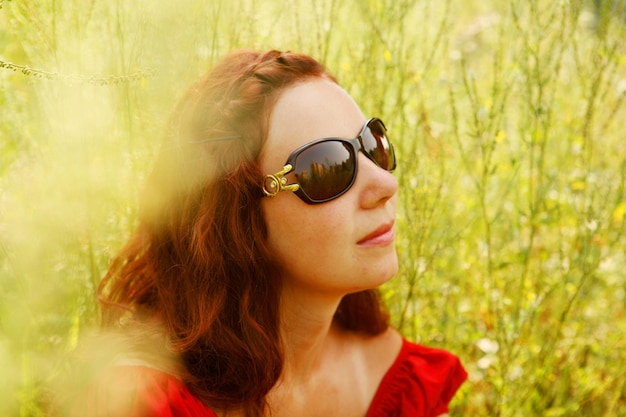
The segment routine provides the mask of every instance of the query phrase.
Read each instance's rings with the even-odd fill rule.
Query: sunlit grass
[[[137,193],[157,146],[167,113],[184,88],[228,51],[238,47],[305,51],[323,60],[369,116],[381,116],[389,126],[401,160],[397,175],[402,188],[398,224],[401,273],[385,289],[395,323],[408,337],[430,345],[443,346],[460,355],[471,376],[454,402],[454,415],[501,416],[612,416],[626,414],[626,238],[626,121],[626,30],[617,10],[604,9],[596,16],[591,2],[535,0],[499,2],[390,0],[341,2],[334,0],[283,2],[225,1],[0,1],[0,62],[9,64],[0,69],[0,365],[0,416],[46,416],[51,390],[68,367],[68,357],[98,318],[93,292],[110,259],[134,225]]]

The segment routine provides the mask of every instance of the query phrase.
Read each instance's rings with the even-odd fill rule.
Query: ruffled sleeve
[[[370,406],[367,417],[435,417],[448,412],[448,405],[458,389],[467,378],[467,374],[458,358],[445,350],[431,348],[412,343],[404,340],[402,348],[396,360],[383,378],[376,394]]]
[[[95,382],[75,401],[70,414],[73,417],[218,417],[196,397],[192,395],[181,381],[171,375],[155,369],[143,366],[118,366],[109,369]]]

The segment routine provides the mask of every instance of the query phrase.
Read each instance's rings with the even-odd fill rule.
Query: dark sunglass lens
[[[351,147],[340,141],[331,140],[317,143],[299,153],[295,162],[295,174],[302,191],[312,200],[318,202],[332,198],[342,193],[352,182],[355,171],[355,159]]]
[[[374,119],[369,123],[362,136],[363,151],[370,156],[372,160],[376,162],[383,169],[390,171],[394,169],[396,164],[394,151],[389,141],[386,136],[386,130],[383,124],[380,120]]]

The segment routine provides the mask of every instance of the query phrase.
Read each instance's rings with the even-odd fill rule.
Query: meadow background
[[[295,50],[308,53],[325,62],[368,115],[382,117],[388,125],[400,159],[397,176],[401,186],[397,245],[402,266],[398,277],[384,288],[395,323],[406,336],[425,344],[444,347],[460,355],[470,376],[453,403],[452,416],[626,416],[626,34],[624,2],[569,0],[299,0],[289,1],[207,0],[0,0],[0,416],[46,416],[53,391],[79,341],[98,320],[94,289],[135,222],[136,199],[172,105],[186,87],[228,51],[239,48]]]

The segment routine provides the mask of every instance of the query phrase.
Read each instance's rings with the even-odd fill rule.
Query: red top
[[[398,357],[384,376],[371,404],[366,417],[435,417],[448,412],[448,405],[458,389],[467,378],[467,374],[458,358],[445,350],[431,348],[409,342],[405,339]]]
[[[467,375],[457,357],[446,351],[422,346],[404,340],[400,353],[383,378],[370,406],[366,417],[435,417],[447,412],[449,403],[459,387],[465,380]],[[77,416],[112,417],[217,417],[215,413],[205,406],[200,400],[193,396],[180,380],[164,372],[144,366],[119,366],[109,370],[104,377],[75,404],[72,415]],[[92,410],[91,415],[85,410]]]

